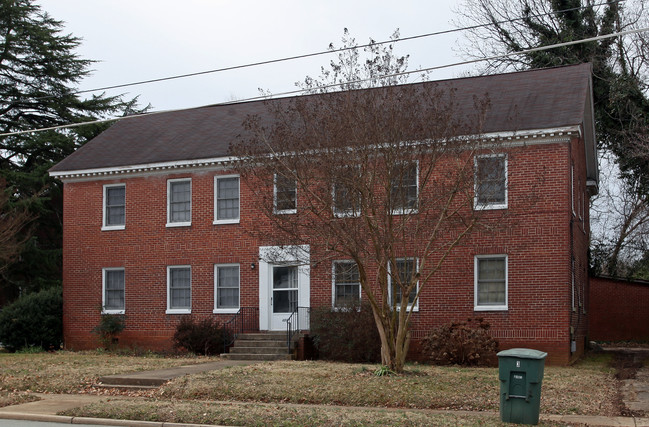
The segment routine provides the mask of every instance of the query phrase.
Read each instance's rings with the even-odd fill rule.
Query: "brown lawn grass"
[[[276,362],[237,367],[179,378],[153,392],[144,393],[140,398],[128,400],[118,396],[105,401],[69,411],[65,415],[161,421],[241,425],[433,425],[499,425],[497,415],[474,416],[460,413],[432,414],[431,409],[444,410],[499,411],[497,368],[472,368],[408,365],[404,375],[377,377],[374,373],[378,366],[308,361],[304,362]],[[92,392],[90,386],[99,376],[130,371],[161,368],[213,360],[193,357],[181,358],[153,356],[143,357],[85,352],[81,353],[61,352],[36,354],[0,354],[0,398],[26,392],[77,393]],[[617,389],[609,357],[598,354],[570,367],[546,367],[542,391],[541,414],[619,415],[615,405]]]
[[[110,402],[92,404],[83,408],[64,412],[69,416],[91,416],[101,418],[146,420],[146,421],[225,425],[260,426],[488,426],[512,426],[499,421],[499,414],[490,412],[481,414],[410,409],[370,408],[300,405],[265,403],[159,400],[135,401],[118,398]],[[540,421],[539,426],[557,426],[565,424]]]
[[[167,398],[308,404],[405,408],[495,411],[499,410],[499,385],[497,368],[473,368],[408,365],[405,375],[378,377],[373,373],[379,366],[316,362],[275,362],[227,369],[177,379],[160,388],[159,396]],[[542,391],[541,412],[556,414],[617,415],[617,408],[614,403],[617,390],[612,369],[608,367],[609,357],[588,358],[572,367],[546,367]]]
[[[188,364],[205,362],[218,359],[192,356],[173,357],[150,354],[143,356],[124,355],[102,352],[76,352],[61,351],[49,353],[24,354],[12,353],[0,353],[0,391],[11,392],[27,391],[32,392],[63,393],[73,393],[86,392],[88,388],[94,384],[100,376],[122,373],[165,368]]]
[[[34,401],[39,400],[39,398],[26,392],[11,392],[3,390],[0,390],[0,407],[11,406]]]

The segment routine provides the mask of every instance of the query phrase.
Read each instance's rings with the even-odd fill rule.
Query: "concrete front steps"
[[[292,360],[292,355],[287,346],[286,339],[286,332],[281,331],[279,332],[269,332],[247,333],[239,335],[227,353],[222,354],[221,357],[231,360],[260,360],[264,361],[285,360]]]

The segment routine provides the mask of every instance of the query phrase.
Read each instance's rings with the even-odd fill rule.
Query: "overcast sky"
[[[96,60],[93,75],[80,83],[81,90],[202,71],[326,50],[330,43],[340,48],[344,27],[348,28],[359,44],[367,43],[370,37],[378,41],[387,40],[398,27],[402,38],[454,28],[451,22],[460,0],[393,1],[371,0],[270,1],[212,0],[35,0],[38,4],[54,18],[65,22],[65,31],[83,39],[78,51],[82,58]],[[333,56],[328,55],[172,81],[136,86],[109,91],[110,95],[123,93],[130,97],[140,95],[141,104],[151,103],[154,110],[187,108],[258,96],[260,88],[275,93],[297,89],[295,83],[308,75],[318,77],[321,65],[327,64]],[[457,50],[457,40],[462,37],[461,32],[445,36],[437,36],[398,43],[395,50],[398,55],[410,54],[409,69],[434,66],[462,61]],[[439,70],[432,73],[428,79],[435,80],[460,76],[468,67]]]

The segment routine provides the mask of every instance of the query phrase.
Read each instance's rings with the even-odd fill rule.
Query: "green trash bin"
[[[531,349],[516,348],[502,351],[497,354],[499,362],[500,400],[500,411],[501,421],[505,422],[525,424],[538,424],[540,408],[540,399],[545,360],[547,353]]]

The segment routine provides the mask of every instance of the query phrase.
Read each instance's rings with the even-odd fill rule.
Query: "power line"
[[[307,58],[329,54],[337,53],[358,48],[364,48],[386,44],[413,40],[423,38],[482,28],[490,26],[516,22],[525,19],[536,18],[579,10],[588,7],[596,7],[614,3],[618,3],[626,0],[614,0],[614,1],[584,6],[577,7],[539,14],[482,24],[478,24],[466,27],[439,31],[379,42],[372,42],[365,44],[356,46],[333,49],[298,55],[220,68],[165,77],[144,80],[128,83],[106,86],[98,88],[74,91],[70,94],[74,95],[122,88],[140,85],[186,78],[259,66]],[[37,97],[36,99],[42,99],[55,98],[56,95]]]
[[[521,55],[584,43],[587,43],[631,34],[635,34],[649,31],[649,27],[631,30],[567,42],[544,46],[482,58],[436,66],[382,76],[382,78],[396,77],[448,68],[480,62],[506,58],[512,56]],[[97,124],[115,121],[119,121],[144,116],[188,110],[186,107],[181,109],[173,109],[141,114],[63,125],[27,130],[4,133],[0,133],[0,137],[47,131],[52,130],[72,128],[90,124]],[[233,104],[274,98],[300,94],[311,91],[313,89],[297,89],[299,90],[288,91],[267,95],[262,95],[239,100],[219,103],[190,108],[191,109]],[[373,78],[368,78],[347,82],[344,84],[352,84],[363,83],[374,80]],[[318,86],[318,90],[331,88],[340,87],[340,83]]]

